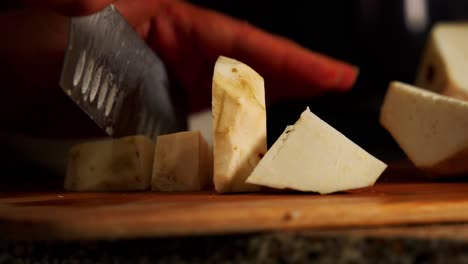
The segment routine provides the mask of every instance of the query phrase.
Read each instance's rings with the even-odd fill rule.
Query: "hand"
[[[169,72],[183,87],[189,100],[189,110],[193,112],[209,107],[211,102],[211,81],[214,63],[219,55],[235,58],[249,65],[265,78],[267,104],[285,98],[306,97],[319,95],[328,91],[345,91],[351,88],[357,76],[357,68],[347,64],[310,51],[289,40],[271,35],[244,22],[236,20],[227,16],[177,0],[121,0],[114,3],[121,13],[165,62]],[[92,13],[108,5],[112,0],[22,0],[28,4],[51,8],[61,14],[68,15],[82,15]],[[46,55],[58,56],[57,49],[63,53],[66,34],[63,25],[56,25],[57,29],[52,28],[53,38],[47,35],[47,30],[38,31],[31,28],[28,32],[34,32],[34,39],[44,38],[41,44],[56,47],[53,52],[48,52]],[[64,23],[65,19],[56,17],[51,21]],[[56,85],[59,75],[54,75]],[[44,17],[40,17],[38,21],[44,22]],[[50,82],[50,78],[43,79]],[[48,13],[49,18],[54,16]],[[53,73],[57,74],[58,68]]]
[[[309,51],[288,40],[274,36],[253,27],[247,23],[239,21],[212,11],[197,7],[183,1],[173,0],[122,0],[115,3],[117,7],[146,40],[151,47],[160,55],[167,65],[169,70],[186,90],[189,101],[191,111],[199,110],[210,105],[211,97],[210,93],[212,72],[215,60],[220,54],[243,61],[264,76],[266,85],[267,103],[286,97],[304,97],[316,95],[326,91],[334,90],[341,91],[350,88],[354,83],[357,72],[356,68]],[[51,0],[35,0],[36,3],[46,4],[66,14],[84,14],[91,13],[100,9],[112,2],[111,0],[77,0],[73,1]]]

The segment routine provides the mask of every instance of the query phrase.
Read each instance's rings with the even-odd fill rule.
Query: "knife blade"
[[[119,137],[141,134],[146,135],[154,140],[158,135],[175,132],[184,129],[184,118],[176,108],[171,99],[168,75],[164,63],[133,29],[112,4],[99,12],[88,16],[70,18],[68,44],[61,73],[60,84],[63,91],[99,126],[110,136]]]

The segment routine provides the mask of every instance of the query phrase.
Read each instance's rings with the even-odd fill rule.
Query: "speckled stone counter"
[[[114,241],[0,241],[0,263],[468,263],[468,241],[466,237],[468,227],[464,225],[452,225],[450,226],[421,226],[417,227],[352,230],[284,232],[220,236],[172,238]]]

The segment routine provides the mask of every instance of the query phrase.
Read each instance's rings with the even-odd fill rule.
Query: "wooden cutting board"
[[[53,192],[0,193],[0,234],[11,238],[70,239],[124,238],[236,233],[275,230],[339,228],[414,224],[468,222],[468,183],[447,183],[425,182],[415,183],[402,182],[398,183],[379,183],[370,188],[329,195],[324,195],[297,193],[271,193],[218,195],[210,191],[198,193],[79,193]]]

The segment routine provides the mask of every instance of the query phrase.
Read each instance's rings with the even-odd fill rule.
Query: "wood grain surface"
[[[468,183],[437,183],[433,182],[419,183],[380,183],[370,188],[329,195],[324,195],[297,193],[269,193],[218,195],[211,191],[196,193],[157,193],[153,192],[131,193],[83,193],[49,192],[6,193],[0,194],[0,232],[5,236],[14,238],[63,239],[106,239],[237,233],[276,230],[295,230],[299,229],[318,230],[326,228],[363,227],[390,225],[453,223],[468,222]]]

